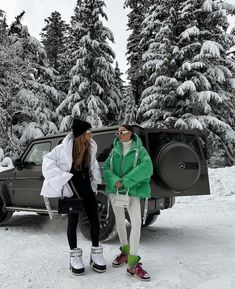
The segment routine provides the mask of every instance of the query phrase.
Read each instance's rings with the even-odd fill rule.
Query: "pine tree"
[[[118,96],[119,96],[120,102],[118,109],[119,109],[119,116],[112,124],[111,122],[108,124],[113,125],[117,125],[117,123],[122,123],[123,121],[122,122],[123,117],[122,116],[122,112],[121,114],[124,99],[124,95],[125,91],[124,82],[122,78],[123,73],[121,72],[117,61],[116,62],[114,74],[114,88]]]
[[[15,109],[13,104],[16,91],[21,81],[22,66],[22,62],[20,58],[16,57],[14,52],[4,41],[4,44],[0,44],[0,147],[4,148],[4,152],[6,156],[12,156],[18,153],[19,149],[15,143],[14,138],[12,134],[12,116],[14,115]]]
[[[69,29],[69,25],[64,22],[61,18],[61,14],[55,10],[48,18],[44,20],[46,24],[42,30],[41,35],[42,42],[46,51],[50,66],[54,68],[58,76],[56,78],[56,87],[60,90],[67,94],[68,90],[69,82],[69,74],[68,72],[71,67],[69,67],[68,55],[67,53],[69,36],[68,38]]]
[[[104,26],[101,20],[103,18],[107,21],[107,17],[103,10],[104,1],[98,0],[82,0],[77,2],[71,22],[71,36],[72,40],[70,45],[71,49],[68,53],[72,56],[72,60],[73,66],[70,72],[71,79],[69,92],[67,97],[61,104],[58,109],[65,117],[61,124],[60,130],[65,131],[69,129],[71,120],[75,115],[90,122],[94,127],[98,127],[108,123],[118,117],[118,107],[119,99],[114,82],[114,70],[112,65],[115,55],[107,41],[113,41],[113,34],[108,28]]]
[[[108,28],[104,26],[101,19],[108,19],[103,9],[105,5],[104,1],[98,0],[78,0],[74,11],[74,15],[71,19],[71,35],[72,41],[70,45],[71,49],[68,53],[72,56],[73,67],[70,72],[71,79],[69,91],[67,97],[58,108],[58,111],[62,113],[65,117],[61,124],[60,130],[65,131],[69,129],[72,117],[77,116],[90,122],[95,128],[109,123],[118,117],[119,96],[114,87],[114,70],[112,65],[115,55],[107,41],[114,41],[112,32]]]
[[[19,63],[21,63],[21,71],[18,75],[19,79],[14,88],[14,98],[12,102],[14,109],[12,116],[13,131],[15,136],[23,147],[29,143],[35,137],[57,132],[57,128],[55,124],[58,120],[58,116],[55,112],[55,109],[58,105],[57,92],[53,85],[54,77],[53,71],[49,67],[45,51],[38,40],[33,37],[31,37],[26,26],[23,26],[21,22],[24,12],[22,12],[10,26],[8,40],[8,45],[11,51],[14,51],[16,57],[20,59]]]
[[[119,96],[116,89],[114,81],[114,70],[112,65],[115,55],[107,41],[113,41],[113,34],[108,28],[104,26],[101,20],[103,18],[107,21],[107,17],[103,10],[105,5],[104,1],[98,0],[82,0],[77,2],[74,12],[75,13],[71,20],[71,38],[72,38],[70,55],[73,57],[72,61],[74,65],[70,72],[71,79],[69,92],[67,97],[61,104],[58,109],[65,117],[62,122],[60,128],[63,132],[69,129],[72,117],[76,115],[85,120],[89,121],[94,127],[98,127],[108,123],[112,120],[116,119],[118,115],[118,110]]]
[[[133,92],[131,85],[129,85],[124,87],[123,96],[121,103],[121,110],[119,122],[121,124],[135,124],[136,122],[136,110],[137,110],[134,97]]]
[[[6,40],[7,36],[7,27],[8,27],[6,22],[6,18],[5,11],[4,11],[0,9],[0,44],[4,44]]]
[[[202,132],[208,141],[210,162],[211,165],[225,165],[234,163],[235,143],[235,133],[233,129],[235,111],[231,101],[234,91],[231,85],[232,77],[235,71],[235,62],[226,56],[226,51],[235,44],[234,36],[226,32],[228,27],[225,6],[221,1],[204,0],[196,1],[175,0],[169,1],[163,0],[160,8],[168,12],[161,20],[161,25],[156,16],[157,25],[161,26],[155,37],[155,41],[150,43],[148,51],[144,55],[144,67],[149,79],[149,83],[142,95],[142,101],[138,110],[138,116],[145,126],[151,126],[155,125],[166,128],[171,127],[179,128],[196,129]],[[157,5],[155,8],[159,10]]]
[[[123,73],[121,71],[119,67],[119,65],[117,61],[116,60],[114,75],[114,79],[115,85],[119,90],[122,93],[124,89],[124,82],[122,78]]]
[[[135,103],[139,105],[141,95],[144,89],[144,83],[146,79],[142,67],[143,63],[142,58],[143,53],[144,53],[146,48],[141,42],[142,25],[146,16],[148,10],[151,8],[153,0],[126,0],[124,6],[125,7],[131,9],[128,15],[128,22],[127,26],[131,33],[127,41],[127,59],[130,66],[127,72],[128,74],[128,78],[131,82]]]
[[[65,49],[65,45],[66,35],[68,31],[69,26],[61,19],[61,15],[59,12],[55,11],[53,13],[52,11],[51,16],[50,16],[44,20],[46,24],[44,28],[42,28],[41,36],[44,47],[47,54],[48,59],[51,66],[58,71],[60,71],[60,60],[59,58],[60,54],[64,53]]]

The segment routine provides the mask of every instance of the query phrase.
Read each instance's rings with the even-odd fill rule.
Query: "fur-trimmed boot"
[[[132,255],[128,255],[128,265],[127,272],[129,276],[132,276],[137,278],[143,281],[148,281],[150,280],[150,276],[142,267],[142,263],[139,262],[141,258],[138,256]]]
[[[75,248],[70,251],[70,270],[71,270],[73,274],[77,275],[81,275],[85,273],[85,267],[82,258],[82,254],[83,252],[81,248]]]
[[[123,246],[119,248],[121,252],[118,254],[112,263],[112,266],[115,268],[120,267],[125,264],[127,263],[128,259],[129,249],[129,245],[124,245],[126,246]]]
[[[97,271],[97,272],[101,273],[106,271],[106,263],[103,256],[103,248],[99,246],[100,247],[93,247],[92,245],[91,249],[90,260],[90,264],[93,270]]]

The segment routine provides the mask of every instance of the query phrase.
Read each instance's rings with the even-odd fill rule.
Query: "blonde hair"
[[[78,169],[84,160],[84,164],[87,168],[88,167],[90,166],[91,158],[91,145],[89,141],[87,141],[86,136],[86,132],[82,134],[75,138],[73,148],[73,167],[74,169]]]

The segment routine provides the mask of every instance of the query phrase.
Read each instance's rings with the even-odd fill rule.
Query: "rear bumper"
[[[162,210],[170,208],[174,206],[175,202],[175,197],[167,197],[155,198],[156,197],[148,199],[148,214],[160,213],[158,212],[161,210]],[[141,203],[141,209],[144,210],[144,199]]]

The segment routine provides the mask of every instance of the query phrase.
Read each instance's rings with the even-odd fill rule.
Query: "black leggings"
[[[78,193],[83,196],[84,204],[84,209],[88,217],[90,225],[90,235],[92,243],[92,246],[98,247],[99,245],[99,225],[100,227],[97,208],[97,201],[95,197],[95,194],[91,191],[93,190],[88,190],[82,194]],[[75,248],[77,248],[77,227],[79,215],[78,213],[77,213],[68,214],[67,239],[68,238],[69,245],[71,250]]]

